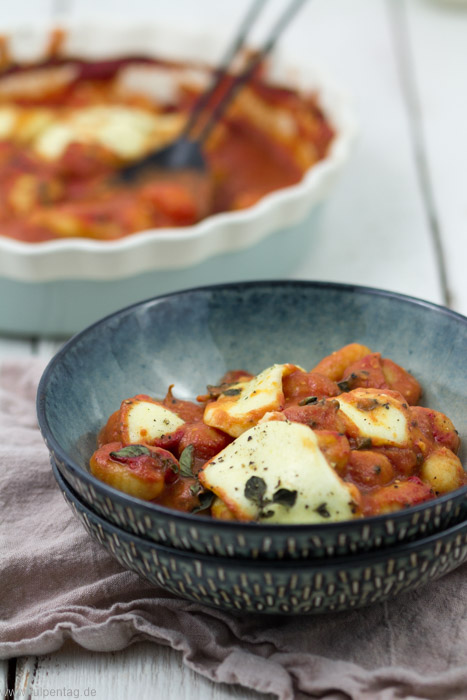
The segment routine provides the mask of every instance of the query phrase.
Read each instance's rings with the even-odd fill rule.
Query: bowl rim
[[[51,466],[54,477],[59,487],[67,496],[77,508],[84,512],[87,517],[96,521],[103,529],[107,529],[124,539],[129,539],[133,542],[139,543],[143,546],[155,548],[165,554],[191,560],[201,560],[207,564],[228,567],[234,565],[248,568],[269,569],[278,565],[283,569],[289,570],[315,568],[343,568],[354,565],[363,566],[374,565],[391,558],[410,554],[414,549],[418,551],[422,547],[457,536],[467,531],[467,519],[448,528],[414,540],[399,543],[374,550],[329,557],[291,559],[235,558],[201,553],[169,546],[143,537],[135,533],[127,531],[96,513],[77,495],[61,473],[51,457]]]
[[[135,309],[151,305],[158,305],[166,300],[195,293],[214,293],[218,290],[252,289],[262,287],[289,287],[323,289],[389,298],[410,305],[419,306],[450,317],[467,327],[467,317],[444,306],[415,297],[388,290],[353,284],[313,280],[295,280],[285,279],[224,283],[191,288],[156,296],[125,307],[104,317],[71,337],[47,364],[39,382],[36,399],[36,408],[39,427],[43,438],[49,450],[59,457],[72,472],[111,499],[123,501],[127,506],[143,507],[147,511],[164,515],[193,524],[199,523],[201,518],[204,526],[227,529],[250,530],[258,533],[285,532],[296,533],[308,531],[330,532],[351,526],[371,526],[391,520],[397,522],[429,508],[444,504],[454,498],[459,499],[462,495],[467,496],[467,485],[461,487],[430,500],[411,507],[390,513],[330,523],[296,524],[264,523],[216,520],[202,515],[183,512],[131,496],[112,487],[99,480],[90,472],[81,468],[64,450],[54,436],[47,418],[46,404],[47,384],[57,365],[70,348],[95,329],[115,318],[129,314]]]
[[[303,59],[293,60],[287,52],[281,50],[273,60],[285,69],[295,67],[298,73],[309,74],[309,89],[318,92],[319,105],[336,132],[325,156],[305,171],[297,183],[268,193],[252,206],[242,210],[213,214],[191,226],[149,229],[108,241],[80,238],[63,238],[34,243],[21,241],[0,234],[0,275],[8,279],[25,282],[56,281],[65,279],[84,280],[115,280],[157,270],[180,270],[205,261],[219,254],[245,250],[284,227],[280,217],[291,218],[299,203],[309,211],[324,198],[332,180],[347,160],[357,131],[355,111],[349,95],[326,71]],[[107,22],[105,28],[97,21],[75,21],[61,23],[66,32],[72,36],[82,34],[84,29],[120,36],[125,24],[118,22]],[[184,38],[199,34],[186,27],[178,27],[155,20],[147,27],[136,21],[129,24],[129,31],[149,30],[169,32],[181,45]],[[53,21],[29,28],[36,32],[51,32],[56,25]],[[9,37],[21,32],[24,27],[10,27],[6,32]],[[219,36],[210,38],[210,46],[219,45]],[[239,233],[231,235],[231,228]]]

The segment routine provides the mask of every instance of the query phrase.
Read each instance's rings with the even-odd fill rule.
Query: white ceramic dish
[[[282,253],[275,249],[280,235],[291,234],[288,245],[302,243],[311,230],[307,218],[328,193],[348,156],[355,131],[355,121],[348,97],[319,72],[308,66],[294,66],[278,56],[270,64],[268,76],[271,81],[289,84],[318,93],[320,103],[337,133],[326,158],[311,168],[298,184],[269,194],[248,209],[214,215],[191,227],[149,230],[112,242],[103,242],[86,239],[63,239],[28,245],[0,235],[0,296],[11,303],[0,305],[0,329],[18,333],[69,334],[122,305],[190,285],[233,279],[244,279],[264,276],[264,255],[276,260]],[[225,39],[210,35],[195,35],[164,27],[114,27],[87,24],[67,27],[63,54],[95,59],[137,53],[215,64],[225,45]],[[36,60],[45,55],[50,27],[11,33],[10,52],[14,58]],[[265,245],[255,264],[244,265],[250,256],[249,249],[261,243]],[[228,263],[230,253],[237,253],[234,268]],[[215,266],[206,265],[206,261],[220,255]],[[286,275],[289,271],[283,266],[273,274]],[[302,232],[302,239],[292,241],[294,230],[299,237],[299,228]],[[219,279],[209,273],[211,268],[217,268]],[[270,267],[265,276],[272,275]]]

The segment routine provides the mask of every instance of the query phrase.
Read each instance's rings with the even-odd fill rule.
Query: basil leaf
[[[261,508],[263,505],[263,498],[267,488],[266,482],[260,477],[253,476],[248,479],[245,485],[244,494],[246,498],[252,501],[257,504]]]
[[[179,461],[180,467],[180,472],[182,476],[189,478],[193,478],[193,474],[192,469],[194,457],[194,445],[190,444],[185,448],[181,454]]]
[[[205,510],[211,506],[214,499],[214,493],[207,491],[202,491],[198,497],[200,505],[192,509],[191,513],[196,513]]]
[[[275,513],[274,511],[270,510],[269,511],[265,511],[263,510],[260,514],[260,515],[262,519],[266,519],[272,517]]]
[[[128,445],[115,452],[110,452],[110,457],[117,460],[122,459],[127,459],[144,455],[151,455],[151,451],[145,446],[141,445]]]
[[[290,490],[283,488],[281,488],[274,493],[272,498],[273,502],[290,508],[295,504],[297,496],[297,490]]]

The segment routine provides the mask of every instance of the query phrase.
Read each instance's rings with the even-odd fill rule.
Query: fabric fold
[[[427,700],[458,700],[467,697],[467,615],[466,564],[442,579],[386,603],[344,613],[305,617],[266,617],[228,613],[180,599],[125,570],[90,538],[68,507],[53,479],[46,449],[39,432],[35,415],[36,386],[45,364],[41,359],[4,360],[0,367],[0,658],[53,653],[69,639],[88,650],[118,651],[138,641],[153,641],[181,651],[186,665],[216,682],[235,683],[285,700],[315,698],[330,700],[394,700],[404,698]]]

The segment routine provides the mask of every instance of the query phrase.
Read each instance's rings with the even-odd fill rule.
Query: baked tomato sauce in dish
[[[119,185],[113,175],[123,167],[174,140],[182,130],[191,109],[211,77],[207,68],[154,59],[128,56],[113,60],[93,61],[53,57],[40,64],[26,66],[6,65],[0,75],[0,231],[3,236],[32,243],[53,239],[83,237],[100,240],[114,240],[142,230],[191,225],[215,213],[242,209],[253,205],[267,193],[298,183],[309,168],[325,157],[335,133],[320,109],[316,96],[266,82],[261,68],[246,87],[241,90],[206,142],[205,153],[208,166],[207,174],[165,172],[130,186]],[[233,76],[226,77],[213,97],[211,107],[220,99]]]
[[[274,523],[317,523],[342,521],[392,512],[413,506],[465,485],[467,479],[457,455],[460,440],[451,420],[439,411],[417,405],[422,392],[418,381],[406,370],[365,346],[353,342],[324,358],[310,371],[292,364],[275,364],[254,376],[243,370],[230,371],[194,402],[176,399],[171,385],[164,399],[158,400],[143,394],[125,399],[100,432],[97,449],[90,461],[91,472],[100,480],[127,494],[181,511],[199,513],[218,519]]]

